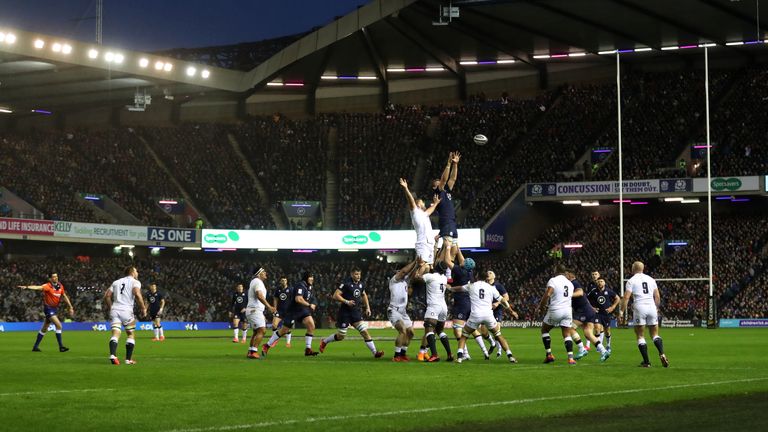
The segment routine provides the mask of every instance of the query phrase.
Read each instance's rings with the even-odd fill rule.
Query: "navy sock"
[[[663,343],[661,337],[660,337],[653,339],[654,344],[658,351],[660,355],[663,355],[664,353]]]
[[[119,343],[115,340],[110,340],[109,345],[110,349],[110,353],[112,356],[116,356],[116,352],[118,344]]]
[[[43,339],[43,337],[46,335],[43,333],[39,332],[37,336],[36,343],[35,341],[34,347],[37,348]]]
[[[135,344],[131,343],[127,343],[126,346],[126,360],[130,360],[132,359],[132,355],[134,350]]]
[[[644,363],[650,363],[648,356],[648,353],[647,344],[643,343],[638,345],[638,347],[643,358]]]
[[[427,340],[430,350],[432,356],[436,356],[438,355],[436,345],[435,335],[434,334],[430,334],[427,336]]]
[[[548,353],[551,348],[551,337],[547,334],[546,336],[542,336],[542,338],[545,349]]]
[[[59,347],[63,347],[62,339],[62,335],[60,332],[56,332],[56,337]]]
[[[449,341],[447,336],[443,336],[445,337],[440,337],[440,340],[446,351],[448,356],[450,356],[453,354],[452,353]]]

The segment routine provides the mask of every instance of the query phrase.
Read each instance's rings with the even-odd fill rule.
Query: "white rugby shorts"
[[[480,315],[470,314],[470,316],[466,323],[470,328],[477,329],[480,325],[484,325],[490,330],[495,329],[498,323],[495,318],[493,314],[487,315]]]
[[[253,329],[263,328],[266,327],[266,321],[263,312],[252,309],[246,309],[246,318],[248,323],[251,327]]]
[[[444,322],[447,318],[448,314],[448,309],[446,303],[441,305],[428,305],[426,310],[424,319],[433,319],[439,322],[442,321]]]
[[[571,307],[566,309],[556,310],[548,310],[546,314],[543,319],[543,322],[551,326],[556,327],[572,327],[573,322],[572,315],[572,311]]]
[[[641,305],[633,308],[633,315],[632,324],[635,326],[639,326],[644,325],[649,326],[653,326],[658,324],[658,314],[656,306],[646,305]]]
[[[387,311],[388,319],[393,326],[396,326],[398,322],[403,322],[404,328],[409,328],[413,327],[413,322],[407,314],[405,308],[397,308],[390,306]]]
[[[110,319],[112,328],[120,328],[121,326],[125,327],[135,323],[135,317],[132,311],[120,310],[110,309]]]

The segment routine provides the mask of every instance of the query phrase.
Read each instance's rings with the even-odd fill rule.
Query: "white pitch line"
[[[348,415],[313,417],[303,419],[281,420],[270,421],[258,423],[200,428],[175,429],[165,432],[194,432],[223,431],[245,429],[253,429],[263,427],[288,425],[302,423],[311,423],[321,421],[342,421],[355,419],[390,416],[418,414],[459,409],[512,405],[549,401],[600,396],[606,396],[677,389],[752,382],[768,380],[768,377],[746,379],[675,385],[651,388],[622,390],[558,396],[521,399],[463,405],[445,406],[407,410],[367,413]]]
[[[66,390],[59,390],[39,392],[24,392],[4,393],[0,393],[0,396],[12,396],[35,395],[60,394],[61,393],[75,393],[90,392],[111,391],[116,390],[109,388],[101,388],[97,389],[88,389]]]

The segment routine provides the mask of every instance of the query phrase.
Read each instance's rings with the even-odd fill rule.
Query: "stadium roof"
[[[375,0],[315,31],[310,32],[251,70],[241,71],[196,64],[174,58],[121,50],[20,31],[0,29],[15,34],[16,43],[0,42],[0,104],[21,112],[40,107],[131,103],[136,88],[148,88],[153,94],[194,95],[240,100],[256,92],[306,93],[312,100],[320,87],[368,86],[378,88],[385,101],[393,84],[402,81],[417,82],[425,76],[454,81],[465,95],[468,75],[502,68],[532,71],[542,71],[548,63],[569,61],[610,62],[606,55],[618,50],[642,52],[644,56],[661,55],[680,56],[703,44],[715,44],[736,55],[751,56],[755,46],[764,44],[768,12],[761,10],[759,18],[754,2],[725,0],[455,0],[451,5],[459,8],[459,18],[439,17],[440,6],[449,6],[447,0]],[[54,43],[71,45],[71,55],[51,51]],[[124,63],[105,62],[107,52],[123,55]],[[172,71],[155,70],[156,62],[173,63]],[[216,55],[209,50],[199,60],[208,62]],[[45,41],[45,48],[34,48],[37,39]],[[93,49],[100,51],[94,60],[87,55]],[[206,80],[199,75],[204,68],[211,74]],[[141,58],[149,59],[146,68],[137,64]],[[188,67],[195,67],[195,76],[186,75]]]

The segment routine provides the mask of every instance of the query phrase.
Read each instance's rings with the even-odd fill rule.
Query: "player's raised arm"
[[[460,159],[460,152],[452,153],[452,157],[451,157],[449,162],[451,166],[451,170],[450,175],[447,181],[448,188],[452,191],[457,179],[458,169],[458,163]]]
[[[23,289],[34,290],[38,291],[43,289],[42,285],[18,285],[18,288]]]
[[[435,194],[433,197],[432,203],[429,208],[424,211],[428,215],[426,216],[431,216],[437,208],[437,207],[441,200],[439,195]]]
[[[446,165],[440,177],[439,182],[438,189],[443,190],[444,186],[449,179],[451,168],[452,161],[454,157],[454,153],[450,151]]]
[[[409,209],[413,211],[416,207],[416,203],[414,198],[408,187],[407,181],[403,178],[399,178],[399,183],[400,185],[403,189],[409,204]]]
[[[396,274],[395,275],[395,280],[401,281],[402,280],[410,273],[411,273],[417,263],[417,260],[414,260],[402,268],[398,270]]]

